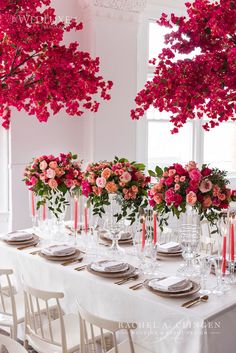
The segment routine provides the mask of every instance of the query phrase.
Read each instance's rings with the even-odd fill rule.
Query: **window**
[[[195,160],[199,163],[208,163],[216,167],[227,170],[232,175],[236,175],[236,123],[232,122],[222,123],[220,127],[214,129],[208,132],[204,131],[201,125],[204,123],[200,120],[190,121],[180,130],[178,134],[172,135],[170,132],[173,126],[169,121],[170,114],[165,112],[160,113],[157,109],[151,108],[147,111],[146,118],[146,145],[147,150],[145,154],[147,159],[148,169],[154,169],[156,165],[163,166],[169,165],[177,161],[183,164],[190,160]],[[151,59],[156,58],[161,51],[164,45],[164,36],[170,29],[160,26],[154,21],[149,20],[148,25],[149,43],[148,52],[146,58]],[[148,63],[146,80],[152,79],[154,72],[154,66]],[[190,55],[193,57],[198,50]]]
[[[0,214],[8,212],[8,132],[0,126]]]

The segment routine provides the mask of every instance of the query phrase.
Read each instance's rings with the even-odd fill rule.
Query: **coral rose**
[[[53,189],[57,188],[58,184],[56,180],[54,179],[50,179],[48,182],[49,187],[52,189]]]
[[[116,184],[113,182],[108,182],[106,186],[106,191],[107,189],[108,193],[114,193],[116,192],[118,188]]]
[[[101,176],[105,178],[106,179],[108,179],[111,175],[111,170],[109,168],[105,168],[102,173]]]
[[[58,166],[58,163],[55,161],[51,161],[49,164],[49,166],[50,168],[55,170]]]
[[[202,205],[204,209],[205,208],[209,208],[212,204],[212,200],[210,196],[208,195],[209,196],[204,196]]]
[[[163,195],[158,193],[158,194],[155,195],[153,199],[154,200],[156,204],[160,204],[163,200]]]
[[[192,191],[191,191],[187,194],[186,199],[186,201],[189,205],[194,206],[197,201],[197,197],[195,193]]]

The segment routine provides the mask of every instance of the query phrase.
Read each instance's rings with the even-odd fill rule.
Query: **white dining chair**
[[[97,353],[101,351],[94,336],[95,329],[100,330],[101,338],[101,347],[103,353],[152,353],[144,348],[134,343],[132,339],[131,330],[137,329],[137,325],[134,323],[119,322],[103,319],[96,316],[90,313],[83,308],[78,304],[79,315],[80,321],[80,327],[81,347],[80,353]],[[113,348],[107,350],[106,346],[105,341],[104,331],[111,332],[113,339]],[[121,342],[122,343],[117,343],[117,332],[124,330],[127,332],[127,339]],[[87,338],[90,336],[93,338],[92,341]]]
[[[4,348],[6,349],[8,353],[27,353],[27,352],[23,346],[18,343],[14,340],[9,337],[0,334],[0,352],[2,353]]]
[[[17,331],[18,325],[24,322],[24,299],[23,292],[19,293],[16,293],[11,281],[11,277],[14,271],[10,269],[0,269],[0,326],[6,327],[10,329],[11,338],[15,340],[17,339]]]

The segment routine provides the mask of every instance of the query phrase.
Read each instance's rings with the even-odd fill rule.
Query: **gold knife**
[[[38,245],[38,243],[34,243],[36,244],[27,245],[18,247],[17,249],[19,250],[23,250],[29,248],[34,247]]]
[[[67,266],[71,264],[80,262],[84,259],[82,258],[78,258],[80,259],[69,260],[62,263],[60,264],[63,266]]]

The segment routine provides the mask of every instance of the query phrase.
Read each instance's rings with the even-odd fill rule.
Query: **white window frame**
[[[3,232],[8,230],[9,213],[9,132],[3,129],[3,127],[0,127],[1,131],[0,132],[0,162],[1,180],[1,186],[0,188],[1,200],[3,200],[3,207],[0,208],[0,232]]]
[[[148,75],[154,72],[148,64],[149,42],[149,24],[151,21],[155,21],[160,18],[162,13],[174,13],[177,15],[183,15],[185,10],[184,4],[180,4],[180,7],[169,7],[161,0],[162,5],[152,5],[147,7],[140,24],[140,31],[138,37],[138,64],[137,91],[140,91],[144,86],[147,80]],[[137,160],[142,161],[148,166],[148,121],[145,114],[137,123],[136,138],[136,154]],[[193,123],[193,140],[192,159],[196,161],[199,165],[203,164],[204,150],[204,131],[202,127],[202,120],[195,120]],[[229,172],[228,176],[231,182],[232,187],[236,189],[236,172]]]

